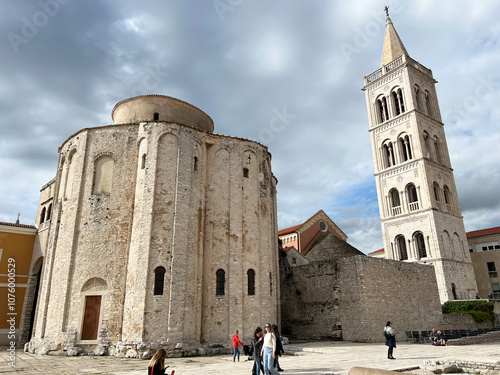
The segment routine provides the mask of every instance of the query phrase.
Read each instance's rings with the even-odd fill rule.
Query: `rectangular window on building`
[[[488,249],[488,247],[487,246],[483,246],[482,249],[482,251],[487,251]]]
[[[496,267],[494,262],[487,262],[487,266],[490,279],[491,278],[497,278],[498,276],[498,274],[496,270]]]
[[[495,299],[500,299],[500,284],[498,283],[492,283],[491,286],[494,298]]]
[[[495,245],[494,248],[496,249],[500,249],[500,245]]]

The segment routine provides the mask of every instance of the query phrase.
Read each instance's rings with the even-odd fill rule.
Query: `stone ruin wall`
[[[441,313],[441,307],[434,268],[430,265],[426,265],[360,256],[354,256],[340,259],[313,263],[292,268],[287,263],[286,257],[282,258],[281,292],[282,298],[282,316],[283,332],[295,337],[313,339],[323,339],[342,338],[348,341],[371,342],[384,342],[383,329],[387,321],[392,322],[399,341],[407,341],[405,331],[415,331],[437,329],[478,329],[472,317],[464,315],[445,315]]]

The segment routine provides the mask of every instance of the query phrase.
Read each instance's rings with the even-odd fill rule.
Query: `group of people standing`
[[[252,371],[252,375],[260,375],[261,372],[267,375],[271,374],[276,375],[283,370],[279,364],[279,358],[284,352],[283,346],[277,325],[272,325],[269,323],[265,325],[264,330],[260,327],[256,328],[252,339],[252,343],[254,364]],[[238,331],[236,331],[232,338],[234,351],[233,360],[234,362],[240,355],[238,346],[243,344],[238,337]]]

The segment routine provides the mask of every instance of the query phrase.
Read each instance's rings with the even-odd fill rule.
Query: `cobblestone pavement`
[[[307,343],[295,343],[284,347],[288,354],[280,358],[281,367],[285,369],[284,375],[347,374],[351,367],[358,366],[394,370],[423,367],[423,360],[456,360],[495,363],[500,360],[500,342],[465,346],[434,347],[426,344],[399,343],[394,352],[395,360],[386,360],[387,349],[383,344],[373,344],[338,342],[309,342]],[[147,360],[123,359],[111,357],[81,356],[77,357],[49,356],[38,355],[16,351],[16,364],[14,368],[8,365],[8,351],[3,347],[0,353],[0,374],[51,374],[55,375],[92,374],[106,374],[137,375],[144,374],[147,367]],[[235,375],[243,374],[250,375],[253,362],[245,361],[246,357],[242,355],[241,362],[232,363],[232,355],[167,359],[169,370],[175,370],[175,375],[228,374]]]

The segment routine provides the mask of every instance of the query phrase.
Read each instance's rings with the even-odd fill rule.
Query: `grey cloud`
[[[13,213],[22,210],[22,220],[34,222],[39,188],[53,177],[57,160],[57,149],[65,139],[81,128],[111,123],[110,113],[115,102],[143,92],[176,96],[204,110],[215,120],[215,132],[258,140],[270,125],[276,110],[282,111],[284,107],[295,117],[265,140],[273,156],[273,171],[278,178],[279,228],[302,222],[320,209],[327,211],[358,248],[366,252],[382,247],[375,192],[367,182],[374,185],[373,166],[362,78],[379,68],[384,33],[382,25],[347,60],[340,47],[341,43],[353,44],[371,23],[384,19],[382,2],[328,3],[321,1],[243,1],[220,19],[211,1],[142,1],[140,7],[134,0],[101,2],[70,1],[15,54],[6,33],[20,30],[23,16],[29,19],[40,9],[36,2],[2,2],[0,46],[0,110],[2,114],[0,143],[13,146],[0,151],[0,161],[15,164],[23,173],[12,174],[8,168],[2,166],[0,196],[9,198],[0,201],[0,220],[12,221]],[[477,4],[472,16],[461,9],[468,1],[441,1],[432,12],[419,2],[406,2],[392,19],[411,56],[434,71],[443,115],[475,91],[478,77],[496,73],[499,61],[494,47],[499,35],[496,18],[500,5],[495,2]],[[498,181],[479,169],[500,164],[499,157],[490,151],[488,161],[478,153],[489,148],[488,141],[499,136],[497,104],[500,95],[496,90],[471,115],[445,125],[466,225],[499,226],[498,216],[492,214],[500,199],[493,193]],[[466,134],[476,131],[483,127],[490,137],[476,137],[474,147],[467,146]],[[481,181],[483,195],[474,194],[477,180]]]

